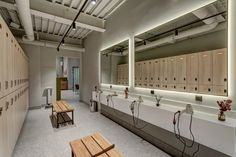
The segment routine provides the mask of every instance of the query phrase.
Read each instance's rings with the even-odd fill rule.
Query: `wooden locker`
[[[168,65],[167,67],[168,63],[167,58],[164,58],[160,59],[160,89],[166,89],[164,90],[168,89],[168,84],[167,86],[168,79],[168,75],[167,70],[168,72]]]
[[[184,92],[188,91],[187,90],[187,85],[185,84],[177,84],[177,91]]]
[[[182,55],[180,56],[176,56],[176,71],[177,81],[175,81],[179,84],[186,84],[187,80],[187,66],[186,55]]]
[[[138,62],[135,62],[135,68],[134,66],[135,70],[134,68],[135,74],[134,73],[135,78],[135,87],[139,86],[138,85]]]
[[[121,66],[117,65],[117,83],[119,86],[120,82],[120,67]]]
[[[148,84],[148,78],[149,80],[148,75],[148,61],[143,61],[141,62],[142,66],[142,87],[146,88],[148,86],[147,82]]]
[[[199,55],[199,85],[212,85],[213,80],[212,79],[213,70],[212,57],[212,52],[210,51],[206,51],[204,52],[200,52]]]
[[[167,77],[167,69],[168,71],[167,67],[168,69],[167,64],[167,58],[163,58],[161,59],[160,60],[160,81],[162,84],[166,84],[168,80],[167,79],[168,75]]]
[[[167,65],[167,69],[168,67],[167,72],[168,73],[167,80],[168,84],[172,84],[176,83],[177,78],[176,75],[176,70],[177,72],[176,65],[177,67],[176,62],[176,57],[168,57],[167,60],[168,64]]]
[[[228,91],[227,86],[222,85],[224,86],[218,86],[214,85],[213,88],[213,94],[223,96],[227,96],[228,95]]]
[[[0,16],[0,42],[1,40],[0,45],[0,69],[1,73],[0,78],[0,98],[3,97],[4,93],[4,70],[5,72],[4,67],[5,65],[3,64],[4,60],[5,47],[5,43],[4,40],[5,42],[4,38],[5,40],[4,35],[4,27],[3,20]]]
[[[198,84],[188,84],[187,87],[187,91],[191,93],[198,93],[199,89]]]
[[[228,76],[227,78],[228,73],[227,72],[228,68],[226,67],[228,67],[227,56],[227,49],[225,48],[223,49],[219,49],[212,51],[213,57],[213,85],[220,86],[227,86],[227,81],[228,79],[227,80]]]
[[[198,84],[199,78],[199,60],[198,53],[193,53],[195,54],[191,54],[187,55],[187,84],[193,84],[191,85]]]
[[[5,148],[4,150],[5,144],[5,129],[4,131],[5,127],[4,129],[5,117],[5,113],[3,104],[2,100],[4,99],[0,99],[0,157],[4,157],[5,155]],[[1,17],[0,19],[1,21]]]
[[[199,93],[208,94],[212,94],[213,92],[213,86],[211,85],[199,85]]]
[[[124,85],[128,85],[129,79],[129,69],[128,64],[124,64],[124,78],[125,82],[124,80]]]
[[[138,62],[138,87],[142,87],[142,74],[143,76],[142,71],[142,62]]]
[[[154,69],[154,64],[155,66],[154,61],[155,60],[149,60],[148,63],[148,72],[147,70],[148,74],[148,87],[153,88],[154,86],[154,72],[155,74]]]
[[[154,84],[155,88],[158,88],[156,89],[160,88],[160,59],[155,59],[154,62]]]

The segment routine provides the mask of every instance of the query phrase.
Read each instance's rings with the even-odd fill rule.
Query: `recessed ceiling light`
[[[96,0],[92,0],[91,2],[94,6],[96,4]]]

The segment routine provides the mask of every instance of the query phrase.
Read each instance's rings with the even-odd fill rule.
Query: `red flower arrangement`
[[[225,112],[226,111],[230,111],[231,110],[231,106],[232,100],[228,99],[227,100],[219,101],[217,101],[217,103],[220,108],[219,109],[221,113]]]

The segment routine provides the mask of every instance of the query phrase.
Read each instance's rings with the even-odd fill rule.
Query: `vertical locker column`
[[[187,55],[187,91],[193,93],[198,93],[199,89],[198,83],[199,81],[199,58],[197,53],[193,54],[191,54]]]
[[[177,79],[176,74],[176,57],[171,57],[167,58],[167,65],[168,71],[167,69],[168,76],[167,74],[168,89],[172,90],[176,90],[177,86],[176,88],[176,77]]]
[[[148,63],[148,87],[153,88],[154,88],[154,60],[149,60]]]
[[[212,51],[213,59],[213,93],[217,95],[221,95],[226,96],[228,95],[228,90],[227,85],[228,79],[227,74],[228,76],[227,67],[228,63],[227,58],[227,50],[225,47],[224,49],[220,49]]]
[[[10,44],[9,39],[9,33],[7,31],[7,27],[5,24],[4,27],[5,25],[4,29],[4,33],[2,34],[4,38],[4,39],[3,43],[4,41],[3,57],[3,74],[4,90],[4,95],[7,95],[9,92],[9,81],[8,83],[9,78],[8,67],[9,69],[8,58],[8,52]]]
[[[14,76],[14,48],[15,50],[14,45],[14,38],[12,34],[11,35],[11,31],[10,33],[11,47],[9,55],[10,71],[9,70],[10,74],[9,79],[10,79],[9,81],[10,91],[13,92],[14,90],[14,80],[13,82]]]
[[[138,87],[142,87],[142,74],[143,76],[142,71],[142,65],[143,67],[142,62],[138,62],[138,76],[137,74],[138,80]]]
[[[161,60],[158,59],[154,60],[154,87],[158,89],[158,87],[159,89],[161,85],[160,84],[160,61]]]
[[[164,58],[160,59],[160,79],[161,87],[159,88],[163,89],[167,89],[168,88],[167,83],[168,79],[166,78],[168,77],[167,74],[168,69],[167,64],[167,58]]]
[[[138,85],[138,62],[135,62],[135,68],[134,66],[135,70],[134,68],[135,74],[135,87],[139,86]]]
[[[186,55],[180,55],[182,56],[177,56],[176,59],[176,64],[177,74],[176,72],[177,78],[177,90],[180,91],[187,91],[187,85],[186,87],[187,77],[187,66]]]
[[[5,44],[4,40],[5,42],[4,38],[5,40],[4,35],[4,27],[3,20],[0,16],[0,42],[1,40],[0,45],[0,69],[1,72],[0,77],[0,98],[3,97],[4,93],[3,95],[4,85],[4,70],[5,72],[4,67],[5,65],[3,64],[4,60],[4,58],[5,50],[4,45],[5,47],[4,42]]]
[[[119,86],[120,82],[120,67],[121,66],[117,65],[117,83]]]
[[[128,64],[126,64],[124,65],[125,73],[125,85],[128,85],[129,83],[129,69]]]
[[[143,61],[141,62],[142,66],[142,87],[146,88],[148,83],[148,61]]]
[[[208,94],[212,94],[212,76],[213,72],[212,57],[212,52],[210,51],[206,51],[198,54],[199,56],[199,92],[202,93]]]
[[[0,156],[2,157],[6,156],[5,155],[4,151],[5,153],[4,147],[5,143],[4,142],[5,136],[4,132],[5,133],[4,131],[5,127],[4,129],[5,117],[5,113],[3,104],[2,100],[4,99],[0,99]]]

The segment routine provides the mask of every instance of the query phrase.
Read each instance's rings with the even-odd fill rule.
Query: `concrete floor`
[[[69,141],[71,141],[96,132],[101,132],[110,142],[115,144],[116,148],[121,152],[127,157],[170,157],[168,155],[152,145],[110,120],[98,113],[90,113],[88,105],[79,102],[78,100],[69,98],[71,99],[66,100],[75,108],[75,126],[63,126],[58,129],[52,127],[52,124],[50,119],[51,109],[42,109],[30,110],[27,116],[23,127],[14,151],[13,153],[13,157],[71,157],[71,154],[69,145]]]

